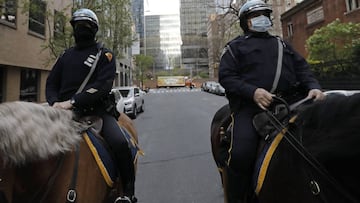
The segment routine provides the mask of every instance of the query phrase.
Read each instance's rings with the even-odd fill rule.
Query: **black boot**
[[[228,167],[225,167],[224,174],[224,184],[225,188],[224,189],[227,201],[227,203],[246,203],[247,196],[249,187],[249,179],[250,178],[245,175],[241,175],[240,173],[237,173]]]
[[[129,149],[125,151],[122,151],[122,153],[117,155],[118,160],[120,164],[118,164],[118,166],[120,173],[121,180],[123,191],[124,196],[129,198],[131,201],[131,203],[136,203],[138,199],[134,196],[135,190],[135,170],[133,162],[131,155],[130,149]]]
[[[131,201],[131,203],[136,203],[137,201],[137,199],[134,194],[135,190],[135,185],[134,187],[135,182],[134,180],[136,179],[132,178],[128,183],[123,183],[125,184],[124,189],[124,195],[128,197]]]

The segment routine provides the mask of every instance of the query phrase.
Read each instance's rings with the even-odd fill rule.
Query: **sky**
[[[179,1],[181,0],[144,0],[145,14],[146,15],[151,15],[170,14],[178,14],[179,12]]]

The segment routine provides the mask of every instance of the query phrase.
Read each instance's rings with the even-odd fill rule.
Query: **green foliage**
[[[312,36],[310,36],[306,43],[309,55],[308,59],[310,60],[329,61],[343,59],[349,59],[353,57],[354,50],[356,46],[360,45],[360,23],[341,23],[339,19],[337,19],[326,26],[316,30]]]
[[[139,54],[141,55],[136,55],[135,58],[135,62],[138,67],[144,68],[144,70],[145,70],[152,66],[154,59],[153,61],[153,57],[146,55],[145,55]]]
[[[135,73],[136,71],[136,76],[135,76],[137,80],[141,81],[141,83],[142,85],[145,78],[145,75],[147,78],[151,78],[150,73],[146,73],[152,66],[154,61],[153,57],[145,55],[136,55],[135,58],[135,63],[137,67]]]
[[[360,23],[341,23],[339,19],[336,20],[321,28],[316,30],[313,35],[309,37],[306,43],[309,55],[308,60],[311,65],[313,71],[324,77],[332,77],[336,75],[357,75],[359,71],[353,62],[354,58],[359,57],[360,51]]]
[[[130,0],[103,0],[101,1],[95,1],[98,2],[93,9],[97,14],[100,22],[99,35],[99,40],[105,43],[106,46],[112,49],[117,58],[123,58],[123,50],[131,46],[132,42],[132,33],[131,29],[132,25],[132,19],[130,11],[131,5]]]

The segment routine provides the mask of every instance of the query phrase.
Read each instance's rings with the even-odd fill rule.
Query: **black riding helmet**
[[[249,31],[248,25],[247,22],[248,16],[253,13],[262,11],[266,13],[265,15],[269,17],[272,12],[272,10],[270,6],[263,1],[261,0],[248,0],[240,9],[239,13],[238,14],[240,22],[240,26],[243,30],[245,32]]]
[[[75,27],[76,22],[83,21],[88,22],[91,26],[93,30],[96,33],[98,31],[99,23],[98,19],[96,15],[92,10],[84,8],[82,8],[77,10],[73,13],[71,20],[69,21],[74,29],[74,25]]]

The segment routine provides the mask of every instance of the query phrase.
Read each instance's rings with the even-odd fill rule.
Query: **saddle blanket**
[[[102,142],[91,130],[87,130],[83,135],[84,139],[88,146],[106,182],[109,187],[113,187],[114,183],[118,176],[118,171],[115,163],[108,149],[104,146]],[[142,150],[140,149],[135,141],[127,130],[121,127],[120,127],[123,133],[129,144],[130,149],[132,155],[133,163],[136,164],[138,156],[143,154]]]
[[[271,159],[279,144],[282,139],[287,131],[287,129],[285,128],[275,136],[271,143],[267,143],[262,151],[262,152],[257,160],[255,167],[255,169],[253,179],[253,185],[256,195],[258,195],[262,187],[264,181],[266,177],[267,170],[270,163]]]

